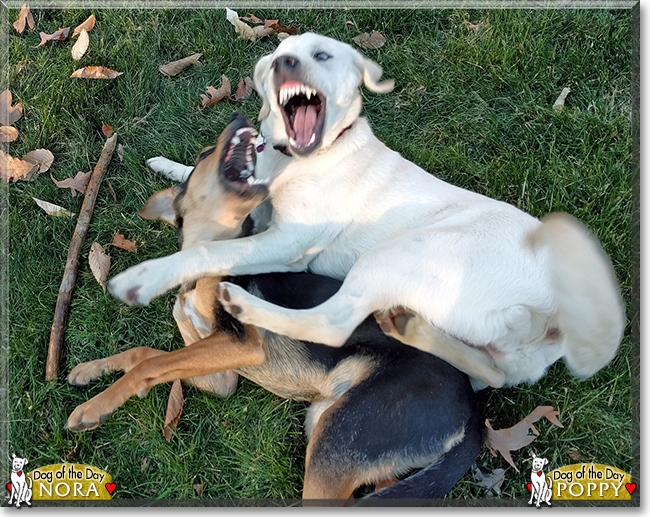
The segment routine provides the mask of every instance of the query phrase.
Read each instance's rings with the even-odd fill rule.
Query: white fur
[[[208,243],[135,266],[111,280],[108,287],[115,296],[130,303],[143,304],[183,282],[206,275],[245,274],[306,270],[346,280],[337,294],[315,309],[299,311],[273,306],[225,283],[220,298],[228,310],[237,305],[239,320],[296,338],[340,346],[367,314],[403,305],[416,313],[428,332],[418,331],[414,346],[433,352],[486,383],[495,386],[536,381],[557,358],[566,357],[573,371],[582,377],[594,374],[613,358],[623,333],[625,315],[610,263],[583,226],[568,216],[558,216],[546,226],[513,206],[445,183],[389,149],[374,136],[365,118],[360,118],[361,100],[358,85],[363,81],[371,90],[385,92],[392,86],[378,81],[382,70],[348,45],[318,35],[308,34],[285,39],[271,56],[262,57],[255,69],[256,88],[263,98],[261,133],[267,145],[258,157],[256,175],[272,179],[270,190],[274,211],[269,230],[247,238]],[[327,97],[327,116],[321,148],[306,157],[285,157],[270,145],[289,143],[271,79],[272,60],[287,53],[299,59],[306,81]],[[450,338],[455,339],[461,348],[469,345],[481,353],[464,354],[465,362],[445,352]],[[325,51],[333,57],[323,63],[313,59],[314,53]],[[445,346],[437,346],[436,335],[446,335]]]

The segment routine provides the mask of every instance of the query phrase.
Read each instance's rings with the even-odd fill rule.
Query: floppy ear
[[[544,459],[544,465],[547,465],[548,463],[548,459]]]
[[[393,90],[395,83],[393,79],[379,82],[383,71],[382,67],[375,62],[367,58],[355,50],[355,56],[354,60],[357,67],[362,75],[363,82],[368,89],[376,93],[388,93]]]
[[[16,454],[14,453],[12,453],[12,458],[16,459],[14,458],[16,458]]]
[[[268,116],[271,110],[270,103],[265,90],[265,86],[269,81],[271,62],[273,58],[271,54],[261,58],[256,64],[254,72],[254,80],[255,88],[263,101],[263,105],[258,116],[258,120],[263,120]]]
[[[161,220],[175,226],[176,217],[176,213],[173,206],[174,201],[178,193],[177,187],[172,187],[156,193],[149,199],[139,214],[142,218],[150,220]]]

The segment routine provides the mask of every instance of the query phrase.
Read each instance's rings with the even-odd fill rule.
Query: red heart
[[[635,483],[626,483],[625,488],[626,486],[626,488],[630,494],[631,495],[633,493],[637,486]]]
[[[538,477],[539,476],[543,475],[542,474],[541,470],[540,472],[537,472]]]
[[[112,494],[116,488],[116,484],[114,483],[108,483],[104,485],[111,496]]]
[[[532,487],[531,483],[529,483],[525,486],[527,486],[528,490],[532,492]]]
[[[7,488],[11,493],[12,489],[12,485],[11,483],[7,483],[6,486]]]

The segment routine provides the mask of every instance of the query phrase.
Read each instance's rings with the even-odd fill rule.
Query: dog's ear
[[[545,462],[542,464],[547,465],[548,463],[548,459],[545,458],[543,461]]]
[[[139,214],[142,218],[150,220],[161,220],[175,226],[176,216],[173,204],[179,190],[176,186],[158,192],[151,196]]]
[[[15,459],[16,458],[16,454],[14,453],[12,453],[12,458]]]
[[[535,453],[533,451],[532,456],[532,458],[535,459],[536,457]]]
[[[30,462],[26,459],[24,459],[24,465],[28,464]]]
[[[263,120],[268,116],[271,110],[270,102],[267,96],[267,93],[264,88],[267,83],[268,85],[268,80],[271,70],[272,55],[270,54],[261,58],[256,64],[254,72],[254,80],[255,88],[263,101],[263,105],[258,116],[258,120]]]
[[[368,58],[367,58],[355,50],[354,62],[361,73],[363,82],[370,91],[377,93],[388,93],[393,90],[395,83],[393,79],[386,80],[380,82],[380,80],[383,70],[380,65]]]

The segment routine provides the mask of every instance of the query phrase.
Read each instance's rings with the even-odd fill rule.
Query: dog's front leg
[[[241,275],[305,270],[305,266],[298,261],[310,243],[301,243],[293,231],[281,231],[275,226],[265,232],[248,237],[231,240],[203,243],[162,258],[145,261],[112,278],[108,284],[109,291],[117,298],[131,305],[148,305],[152,299],[185,282],[192,281],[204,276]]]
[[[133,395],[145,396],[153,386],[167,382],[215,373],[245,366],[260,365],[266,358],[260,335],[254,327],[247,327],[245,341],[236,340],[225,333],[214,334],[185,348],[169,353],[162,354],[143,361],[138,364],[106,390],[76,408],[68,418],[64,428],[74,431],[80,431],[92,429],[102,424],[111,412],[121,405]]]

